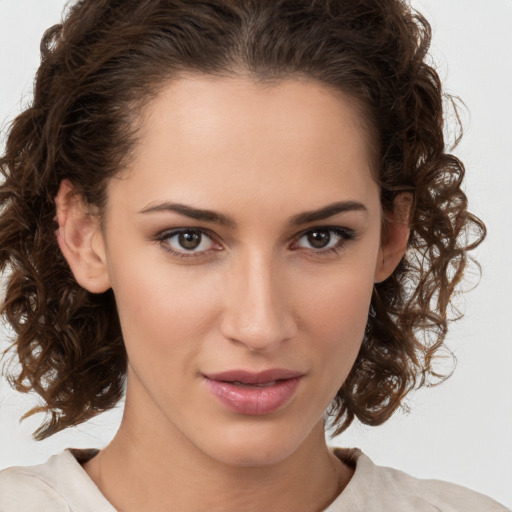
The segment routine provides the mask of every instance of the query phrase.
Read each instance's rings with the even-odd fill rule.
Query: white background
[[[458,367],[452,378],[442,386],[417,392],[410,400],[412,410],[409,415],[398,414],[382,427],[372,428],[356,425],[332,442],[339,445],[362,447],[377,463],[395,467],[421,477],[438,478],[460,483],[490,495],[511,507],[512,501],[512,338],[509,325],[512,318],[512,208],[511,204],[512,170],[512,0],[416,0],[412,4],[426,15],[434,29],[433,53],[447,92],[460,95],[471,113],[464,116],[466,134],[456,153],[466,164],[468,173],[466,185],[472,210],[486,222],[489,230],[488,239],[476,255],[485,269],[479,287],[465,297],[466,318],[452,327],[448,342],[458,358]],[[0,0],[0,121],[12,118],[30,99],[32,77],[39,62],[39,41],[45,28],[58,21],[64,0]],[[77,428],[59,434],[38,444],[29,437],[41,418],[29,419],[19,426],[18,419],[36,400],[13,393],[4,380],[0,380],[0,469],[7,466],[39,463],[68,446],[92,447],[105,445],[113,434],[120,419],[121,407]],[[6,337],[0,330],[3,344]]]

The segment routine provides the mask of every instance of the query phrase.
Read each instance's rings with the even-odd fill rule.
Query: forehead
[[[271,83],[259,83],[244,77],[210,77],[192,75],[175,80],[166,85],[148,106],[143,117],[137,143],[124,185],[137,195],[138,204],[158,200],[158,196],[172,193],[174,199],[190,200],[190,186],[195,187],[196,197],[211,201],[211,196],[221,188],[224,196],[229,192],[256,197],[263,194],[276,201],[284,192],[288,196],[304,194],[304,187],[308,188],[312,203],[325,203],[329,198],[324,197],[327,189],[333,200],[341,200],[344,192],[359,195],[362,200],[371,181],[372,151],[373,142],[355,101],[314,80],[290,78]]]
[[[279,137],[282,142],[300,143],[302,138],[306,143],[304,149],[318,143],[329,144],[331,138],[352,133],[364,139],[365,148],[371,153],[374,142],[370,136],[371,129],[359,101],[315,80],[300,76],[270,81],[256,81],[248,77],[222,77],[199,75],[185,75],[164,87],[146,110],[142,127],[142,140],[151,138],[156,142],[156,131],[165,137],[165,133],[172,131],[184,141],[204,146],[210,143],[214,147],[231,132],[236,136],[236,144],[244,142],[250,145],[256,135],[260,136],[265,132],[273,139]]]

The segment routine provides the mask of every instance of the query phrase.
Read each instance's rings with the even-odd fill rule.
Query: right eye
[[[180,228],[164,232],[156,238],[166,251],[179,258],[198,257],[203,255],[210,250],[220,250],[221,248],[204,230],[193,228]]]

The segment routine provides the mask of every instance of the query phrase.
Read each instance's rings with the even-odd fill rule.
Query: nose
[[[239,260],[231,268],[226,290],[225,308],[223,314],[221,329],[224,336],[232,341],[243,345],[253,352],[269,352],[279,347],[282,342],[294,336],[296,329],[296,325],[290,303],[290,298],[287,294],[286,277],[279,269],[277,264],[273,263],[271,256],[254,255]]]

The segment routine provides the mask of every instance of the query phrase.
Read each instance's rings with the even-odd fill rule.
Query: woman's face
[[[156,443],[168,437],[179,440],[180,446],[235,465],[262,465],[282,460],[307,442],[323,438],[323,414],[349,373],[363,338],[373,284],[382,279],[381,210],[378,187],[371,176],[371,141],[352,102],[313,81],[286,80],[265,87],[243,78],[211,78],[191,76],[174,81],[148,107],[137,147],[127,172],[109,183],[101,252],[116,299],[129,361],[126,421],[152,430]]]

